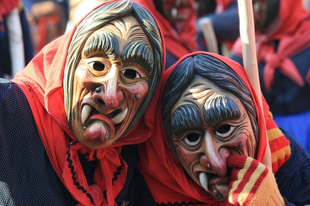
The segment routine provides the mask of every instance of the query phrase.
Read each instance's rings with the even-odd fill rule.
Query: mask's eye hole
[[[107,65],[102,63],[103,62],[97,61],[92,61],[94,62],[90,62],[88,63],[91,68],[89,71],[96,76],[101,76],[105,75],[108,71],[109,67],[108,69]]]
[[[103,71],[105,69],[105,65],[99,62],[94,62],[90,64],[94,70],[99,71]]]
[[[134,79],[141,78],[141,76],[136,70],[132,69],[127,69],[120,71],[123,73],[124,77],[129,78],[127,79],[132,79],[132,80]]]
[[[187,145],[192,146],[197,146],[201,141],[201,135],[196,133],[191,133],[187,135],[186,135],[184,139],[184,141]]]
[[[226,138],[230,136],[234,131],[236,127],[226,124],[224,125],[223,125],[218,128],[217,127],[216,134],[216,135],[222,138]]]

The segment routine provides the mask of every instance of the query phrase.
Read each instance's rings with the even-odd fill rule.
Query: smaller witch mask
[[[227,199],[229,190],[230,176],[230,168],[227,167],[227,158],[231,155],[243,155],[255,157],[256,153],[258,133],[256,115],[250,92],[236,72],[218,58],[205,54],[200,53],[186,58],[177,64],[169,77],[165,86],[162,101],[162,115],[165,132],[173,152],[175,156],[192,179],[214,197],[219,200]]]

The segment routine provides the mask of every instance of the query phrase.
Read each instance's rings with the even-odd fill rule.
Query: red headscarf
[[[235,2],[237,0],[216,0],[217,7],[216,8],[216,12],[219,13],[220,13],[226,10],[231,2]]]
[[[264,112],[260,107],[259,102],[252,86],[247,77],[244,69],[237,63],[229,59],[219,55],[205,52],[196,52],[183,57],[166,71],[165,71],[159,87],[154,97],[158,100],[155,104],[159,105],[155,116],[153,111],[146,111],[145,115],[149,116],[153,115],[154,133],[152,137],[142,144],[138,145],[140,156],[140,161],[139,168],[145,179],[154,198],[157,203],[171,204],[184,202],[193,204],[199,202],[207,204],[230,205],[225,201],[219,201],[208,194],[199,186],[195,182],[190,179],[181,165],[174,156],[171,150],[164,131],[161,114],[161,96],[166,82],[170,74],[179,63],[186,58],[198,54],[203,54],[210,55],[222,61],[235,71],[245,83],[251,92],[254,105],[257,112],[257,119],[260,137],[259,140],[256,159],[263,163],[267,145],[267,138],[265,130],[265,121],[269,132],[270,129],[273,134],[268,133],[268,136],[272,136],[269,142],[272,154],[272,164],[274,173],[289,157],[290,153],[289,142],[278,129],[273,120],[269,118],[269,107],[264,101]]]
[[[262,33],[256,32],[257,56],[258,61],[266,62],[263,73],[264,77],[264,84],[267,90],[271,90],[274,79],[274,73],[276,68],[298,85],[303,87],[304,83],[303,80],[295,64],[291,61],[290,57],[294,56],[310,46],[310,13],[306,11],[301,0],[279,0],[279,10],[278,15],[268,28]],[[233,47],[232,52],[240,56],[242,55],[242,48],[240,38],[239,38]],[[273,41],[279,40],[279,45],[277,50],[275,53],[273,46]]]
[[[157,9],[154,3],[154,0],[132,0],[139,3],[149,9],[150,12],[154,15],[158,22],[164,35],[164,39],[167,51],[173,55],[174,57],[179,58],[187,54],[198,50],[197,35],[196,20],[197,20],[195,15],[192,15],[190,19],[185,22],[185,27],[182,33],[178,33],[171,25],[168,21]]]
[[[11,12],[15,7],[16,9],[19,3],[19,1],[17,0],[0,0],[0,22],[3,21],[3,16],[9,14],[7,13]],[[1,32],[5,31],[4,30],[3,26],[1,26],[0,29]]]
[[[82,205],[115,205],[114,200],[123,187],[126,179],[127,171],[127,165],[121,156],[121,146],[141,143],[150,137],[148,130],[153,126],[142,118],[138,122],[127,134],[112,145],[106,148],[98,150],[92,150],[85,147],[77,141],[69,127],[64,104],[64,76],[66,60],[68,55],[68,49],[78,25],[71,31],[45,46],[27,66],[24,70],[17,74],[13,81],[18,84],[25,94],[29,103],[41,138],[49,158],[58,176],[72,196]],[[80,160],[78,156],[78,152],[83,154],[87,157],[89,161],[93,160],[95,155],[99,162],[95,171],[94,178],[95,185],[88,185]],[[119,172],[116,180],[112,182],[113,176],[117,171]],[[103,191],[106,191],[106,201],[103,195]],[[165,62],[161,62],[160,66],[164,67]]]
[[[12,11],[15,8],[17,8],[20,2],[19,0],[0,0],[0,16],[5,15]]]

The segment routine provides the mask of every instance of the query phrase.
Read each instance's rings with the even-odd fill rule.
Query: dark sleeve
[[[1,29],[0,30],[0,77],[4,77],[6,73],[7,74],[11,75],[11,70],[12,65],[11,62],[11,58],[9,42],[9,35],[7,25],[6,16],[0,13],[0,28],[3,28]]]
[[[139,171],[137,165],[139,159],[136,145],[126,145],[128,146],[123,146],[122,153],[123,158],[126,162],[128,166],[126,181],[124,186],[122,190],[117,197],[116,201],[118,205],[127,205],[128,202],[128,206],[152,206],[156,204],[151,194],[143,177]]]
[[[212,23],[214,31],[217,37],[218,37],[232,41],[235,41],[239,36],[239,24],[238,7],[237,2],[233,2],[229,7],[228,9],[220,13],[212,13],[201,17],[200,19],[206,17],[208,17]]]
[[[68,193],[56,174],[49,160],[40,137],[29,105],[25,96],[19,87],[10,81],[0,78],[0,166],[0,205],[71,205],[72,198]]]
[[[22,29],[23,40],[24,46],[25,64],[26,66],[34,56],[34,52],[33,41],[31,36],[31,32],[28,20],[27,19],[26,14],[24,10],[23,8],[20,13],[20,18]]]
[[[310,204],[310,156],[295,138],[285,131],[282,130],[286,137],[290,141],[291,151],[291,155],[288,161],[279,169],[275,175],[278,186],[280,191],[282,195],[289,203],[289,205],[303,205]]]

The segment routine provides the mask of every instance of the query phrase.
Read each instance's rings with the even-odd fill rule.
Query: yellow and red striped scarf
[[[266,120],[267,134],[271,152],[272,167],[273,173],[276,173],[281,166],[288,160],[291,154],[290,144],[289,140],[287,140],[285,136],[276,124],[274,120],[271,112],[270,111],[268,117]]]

